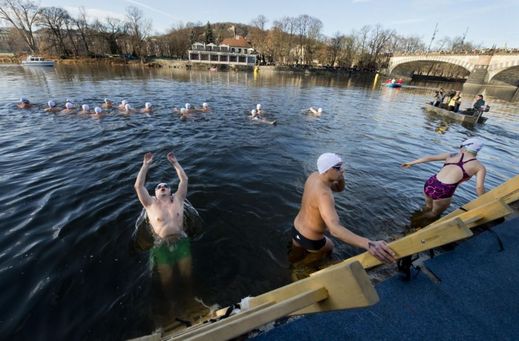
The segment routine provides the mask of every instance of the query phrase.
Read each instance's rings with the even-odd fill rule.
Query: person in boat
[[[83,104],[81,107],[81,111],[78,112],[78,114],[91,114],[89,105],[87,104]]]
[[[101,108],[106,109],[111,109],[113,105],[113,102],[107,98],[106,99],[105,97],[104,102],[101,107]]]
[[[438,173],[430,177],[426,182],[424,186],[425,205],[422,211],[422,218],[434,218],[438,217],[449,207],[456,189],[461,183],[469,180],[472,176],[476,175],[476,192],[479,197],[485,192],[484,184],[486,173],[486,168],[476,157],[483,146],[483,142],[477,138],[469,138],[461,144],[459,152],[455,153],[445,153],[431,156],[427,156],[402,164],[402,167],[409,168],[417,164],[435,161],[444,161],[444,165]]]
[[[467,108],[465,111],[466,114],[472,114],[479,111],[484,111],[486,103],[485,102],[482,94],[480,94],[476,96],[476,100],[474,103],[472,108]]]
[[[126,110],[126,106],[128,103],[128,101],[126,100],[122,100],[120,104],[118,106],[119,111],[124,111]]]
[[[153,111],[152,103],[148,102],[146,102],[145,105],[145,107],[139,112],[144,113],[152,113]]]
[[[436,107],[439,107],[443,100],[443,94],[439,91],[435,91],[434,101],[431,104]]]
[[[346,243],[366,250],[381,261],[389,263],[394,262],[395,254],[383,240],[371,240],[356,234],[342,225],[336,210],[333,192],[342,192],[345,186],[344,177],[344,167],[342,158],[334,153],[323,153],[317,160],[317,172],[312,172],[305,183],[300,210],[294,220],[292,230],[292,248],[302,249],[309,253],[317,254],[317,258],[323,258],[331,253],[334,247],[333,241],[324,235],[325,231],[329,230],[332,236]]]
[[[317,109],[313,107],[310,107],[308,110],[309,112],[315,116],[321,116],[323,110],[321,109],[323,108],[317,108]]]
[[[162,182],[156,185],[154,196],[150,195],[145,187],[145,180],[149,169],[153,161],[153,154],[149,152],[144,155],[142,166],[138,174],[134,187],[138,198],[145,210],[155,239],[155,244],[150,253],[151,265],[157,269],[163,287],[170,290],[165,290],[165,294],[171,293],[174,289],[170,287],[172,283],[174,270],[178,270],[181,278],[189,278],[191,274],[191,268],[192,264],[190,242],[184,229],[183,221],[184,209],[184,201],[187,195],[188,183],[188,177],[172,152],[167,153],[167,159],[175,170],[179,179],[179,186],[174,194],[169,184]]]
[[[31,102],[26,98],[25,97],[21,97],[19,101],[19,103],[17,103],[17,107],[20,109],[30,109],[32,106]]]
[[[461,104],[461,95],[460,91],[456,91],[455,95],[449,100],[448,106],[448,110],[455,112],[458,112],[460,104]]]
[[[73,103],[70,102],[66,102],[65,107],[60,113],[67,114],[72,114],[76,112],[75,108],[74,107]]]
[[[54,113],[59,112],[63,110],[61,107],[57,107],[56,102],[53,100],[49,100],[47,104],[48,104],[48,107],[43,110],[46,112],[52,112]]]

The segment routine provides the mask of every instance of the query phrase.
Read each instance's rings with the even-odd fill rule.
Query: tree
[[[82,41],[85,52],[87,55],[90,54],[90,50],[88,40],[89,26],[87,21],[86,12],[84,8],[85,7],[80,7],[80,12],[78,18],[75,19],[75,24]]]
[[[65,22],[69,20],[70,17],[67,11],[61,8],[55,7],[46,7],[42,8],[39,16],[38,23],[43,27],[47,29],[54,38],[53,47],[55,47],[58,54],[67,56],[71,54],[65,43],[65,34],[64,30]]]
[[[135,6],[131,6],[126,9],[126,20],[125,24],[128,37],[129,49],[133,55],[138,56],[143,56],[144,48],[144,41],[148,36],[151,29],[151,24],[149,20],[143,17],[143,12]]]
[[[37,52],[37,46],[33,31],[33,27],[35,27],[40,11],[37,5],[33,2],[29,0],[0,0],[0,19],[7,21],[15,28],[22,37],[29,50],[33,53]]]
[[[205,44],[214,43],[214,34],[211,26],[209,22],[207,22],[205,33]]]

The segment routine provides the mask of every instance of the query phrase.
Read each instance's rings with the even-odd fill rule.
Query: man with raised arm
[[[315,253],[323,257],[331,253],[334,246],[332,241],[323,234],[328,228],[331,235],[350,245],[364,249],[380,260],[387,263],[394,262],[395,254],[383,240],[374,241],[356,234],[349,230],[341,224],[335,207],[335,203],[332,191],[339,192],[344,189],[344,179],[343,175],[344,169],[342,159],[335,153],[324,153],[318,159],[317,164],[318,172],[313,172],[308,178],[304,186],[302,201],[300,210],[295,218],[292,230],[292,240],[293,246],[302,248],[311,253]]]

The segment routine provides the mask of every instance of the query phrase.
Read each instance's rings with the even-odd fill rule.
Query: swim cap
[[[322,113],[322,108],[318,108],[318,113]]]
[[[111,102],[108,98],[105,98],[104,101],[106,103]]]
[[[261,104],[257,104],[256,107],[257,110],[261,110],[261,106],[262,108]]]
[[[83,111],[87,111],[91,108],[87,105],[89,104],[84,104],[80,107],[83,108]]]
[[[337,154],[333,153],[322,153],[324,154],[320,155],[317,161],[317,167],[320,174],[324,173],[332,167],[338,164],[343,162],[342,160]]]
[[[56,105],[55,101],[51,100],[48,101],[48,106],[51,108],[55,107]]]
[[[202,105],[203,108],[204,106],[204,108],[208,107],[208,103],[204,102]]]
[[[100,113],[102,112],[102,108],[98,107],[95,107],[94,109],[95,113],[99,114]]]
[[[68,109],[72,109],[74,107],[72,103],[71,102],[67,102],[65,106],[67,110]]]
[[[21,97],[20,100],[21,103],[25,103],[28,104],[29,102],[29,100],[27,98],[23,97]]]
[[[73,100],[69,98],[66,98],[65,102],[68,102],[73,103]]]
[[[256,110],[254,109],[251,110],[251,115],[255,115],[256,114]]]
[[[127,100],[123,100],[122,99],[121,104],[124,106],[128,103]]]
[[[191,108],[191,104],[189,103],[185,103],[185,109],[190,109]]]
[[[130,104],[125,104],[125,109],[127,110],[131,110],[132,108]]]
[[[149,109],[152,105],[150,102],[146,102],[145,104],[145,108]]]
[[[480,151],[483,146],[483,142],[478,138],[470,138],[465,141],[464,141],[460,147],[464,147],[467,151],[474,153],[476,153]]]

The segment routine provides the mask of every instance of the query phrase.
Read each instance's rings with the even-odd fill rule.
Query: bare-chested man
[[[172,152],[167,154],[167,158],[176,171],[179,178],[179,184],[176,192],[173,195],[170,186],[166,183],[159,183],[155,188],[155,196],[151,197],[144,185],[147,173],[153,161],[153,154],[149,152],[144,155],[143,163],[138,175],[134,186],[140,201],[146,211],[149,222],[157,239],[154,247],[150,253],[152,265],[156,265],[162,281],[164,285],[171,283],[174,267],[178,267],[181,277],[190,277],[191,273],[191,256],[189,240],[183,228],[184,201],[187,194],[188,178],[183,169]]]
[[[292,230],[292,242],[295,247],[302,248],[311,253],[318,253],[322,258],[332,252],[334,246],[332,241],[323,234],[328,228],[331,235],[351,245],[364,249],[377,258],[385,262],[394,262],[394,253],[383,240],[374,241],[356,234],[341,225],[339,217],[336,211],[334,199],[332,191],[340,191],[344,190],[343,161],[336,153],[324,153],[319,157],[317,162],[318,172],[313,172],[308,178],[304,187],[301,208],[294,221],[294,226]]]

